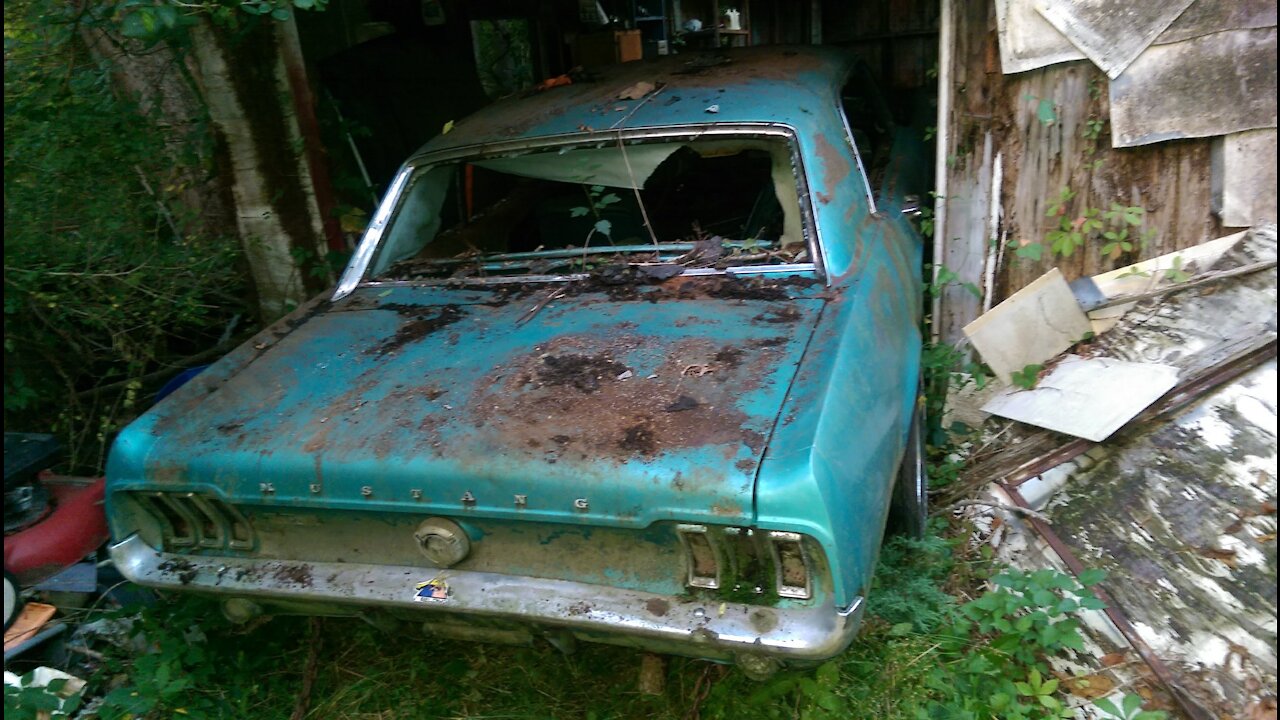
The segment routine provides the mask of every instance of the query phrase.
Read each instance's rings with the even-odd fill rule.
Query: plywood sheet
[[[1044,18],[1111,78],[1116,78],[1140,55],[1191,5],[1192,0],[1076,0],[1069,2],[1037,0],[1036,8]]]
[[[1214,168],[1221,171],[1219,211],[1224,225],[1234,227],[1244,227],[1277,222],[1277,129],[1269,128],[1226,135],[1220,142],[1221,163]]]
[[[1246,230],[1189,248],[1146,260],[1090,278],[1090,282],[1104,298],[1108,299],[1147,292],[1172,283],[1167,271],[1177,268],[1191,275],[1207,272],[1248,235]],[[1099,335],[1112,329],[1128,311],[1134,307],[1135,303],[1128,303],[1088,312],[1095,335]]]
[[[1167,45],[1152,46],[1110,84],[1112,138],[1114,147],[1129,147],[1174,139],[1206,137],[1276,126],[1276,28],[1226,31]]]
[[[1196,0],[1158,37],[1155,44],[1166,44],[1185,40],[1229,29],[1248,29],[1272,27],[1277,26],[1277,4],[1275,0]]]

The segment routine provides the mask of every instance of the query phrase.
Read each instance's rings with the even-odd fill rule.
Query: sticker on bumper
[[[442,602],[448,599],[450,595],[450,589],[448,583],[442,578],[437,577],[431,580],[419,583],[415,585],[415,591],[414,600],[417,602]]]

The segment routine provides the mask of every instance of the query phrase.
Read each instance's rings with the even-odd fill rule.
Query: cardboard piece
[[[33,602],[24,605],[21,612],[10,627],[4,634],[4,649],[7,651],[34,636],[51,620],[56,612],[56,606]]]

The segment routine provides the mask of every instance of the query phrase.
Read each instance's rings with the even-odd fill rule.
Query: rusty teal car
[[[621,644],[739,664],[752,674],[835,656],[853,639],[863,611],[892,498],[909,524],[922,522],[925,501],[917,427],[922,243],[905,214],[923,179],[915,135],[899,132],[861,67],[837,50],[813,48],[670,57],[655,63],[632,63],[481,111],[429,143],[400,170],[335,290],[270,327],[169,396],[119,434],[108,461],[108,502],[115,562],[126,577],[142,585],[220,595],[226,614],[242,621],[261,613],[341,614],[415,621],[440,636],[569,646],[578,640]]]

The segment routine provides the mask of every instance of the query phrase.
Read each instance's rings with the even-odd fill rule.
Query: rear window
[[[755,138],[652,142],[624,144],[607,143],[461,161],[418,169],[411,177],[374,258],[369,278],[376,280],[448,279],[476,277],[573,274],[616,263],[677,263],[685,267],[720,268],[809,262],[790,150],[786,142]]]

